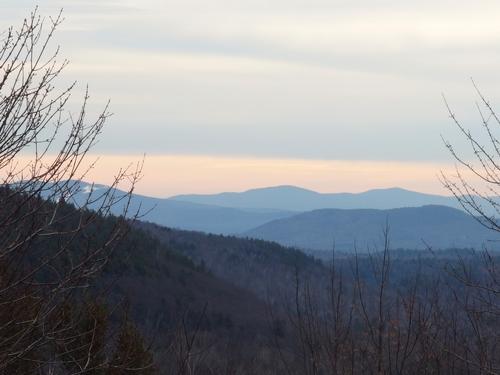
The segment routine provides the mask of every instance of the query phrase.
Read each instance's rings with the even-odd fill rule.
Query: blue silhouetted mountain
[[[387,218],[391,226],[392,248],[423,249],[424,241],[436,249],[455,247],[479,247],[487,240],[494,238],[496,234],[482,227],[471,217],[464,212],[450,207],[434,205],[413,208],[409,207],[435,202],[456,203],[453,198],[417,193],[401,189],[380,189],[358,194],[322,194],[307,190],[289,186],[252,190],[242,193],[226,193],[210,196],[199,196],[199,202],[181,201],[179,197],[163,199],[134,194],[128,208],[129,215],[138,211],[142,213],[140,219],[168,227],[220,234],[233,234],[275,241],[284,245],[317,250],[327,250],[331,248],[334,239],[339,250],[351,251],[356,240],[360,251],[376,243],[380,238],[384,224]],[[103,185],[93,185],[83,182],[75,182],[77,191],[70,202],[80,206],[91,197],[96,202],[89,204],[90,209],[98,207],[104,198],[99,195],[108,189]],[[304,212],[280,210],[288,204],[295,210],[317,205],[323,209]],[[112,206],[111,213],[118,215],[122,213],[128,201],[123,200]],[[408,208],[382,210],[373,208],[394,205]],[[126,193],[116,189],[115,194],[118,199]],[[342,208],[324,209],[328,204],[335,205]],[[181,196],[186,200],[193,196]],[[235,207],[223,207],[232,203]]]
[[[454,197],[426,194],[398,188],[380,189],[371,190],[361,193],[319,193],[314,191],[292,186],[278,186],[266,188],[254,189],[243,192],[231,192],[209,195],[180,195],[169,198],[172,200],[187,201],[195,203],[215,205],[223,207],[242,208],[270,208],[282,210],[305,211],[327,208],[358,209],[362,208],[385,209],[404,207],[417,207],[425,205],[443,205],[458,208],[458,203]]]
[[[133,194],[128,210],[129,215],[140,211],[140,219],[168,227],[222,234],[234,234],[241,233],[270,221],[292,215],[293,213],[289,211],[269,209],[241,209],[194,203],[168,199],[155,198],[137,194]],[[82,205],[89,199],[89,195],[92,195],[91,201],[96,200],[87,206],[95,208],[102,204],[104,198],[101,192],[107,191],[108,187],[103,185],[93,185],[83,182],[78,182],[74,189],[74,193],[70,202],[78,206]],[[115,197],[119,202],[111,207],[111,213],[121,215],[129,201],[124,199],[119,201],[120,197],[124,197],[127,193],[115,189]]]
[[[435,249],[462,248],[479,248],[485,243],[490,247],[496,248],[499,246],[500,234],[487,229],[481,225],[471,216],[460,210],[443,206],[430,205],[417,208],[401,208],[385,210],[365,209],[344,210],[340,209],[322,209],[298,214],[291,217],[275,220],[245,233],[249,237],[273,241],[288,246],[294,246],[305,249],[318,250],[331,250],[334,242],[337,250],[347,252],[353,251],[356,243],[357,251],[366,252],[368,248],[375,249],[380,248],[384,227],[387,221],[390,228],[390,238],[391,248],[418,249],[425,249],[428,245]]]

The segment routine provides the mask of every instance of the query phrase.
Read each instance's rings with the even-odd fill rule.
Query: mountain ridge
[[[384,227],[388,223],[390,231],[391,248],[412,249],[424,249],[428,246],[435,249],[462,248],[481,248],[485,242],[492,246],[492,239],[498,240],[500,235],[482,226],[474,218],[462,211],[451,207],[435,205],[427,205],[420,207],[408,207],[385,210],[373,209],[324,209],[309,211],[285,218],[275,220],[253,229],[245,233],[249,237],[273,241],[285,246],[291,246],[318,251],[327,251],[335,244],[336,249],[346,252],[359,251],[366,251],[371,247],[380,246]]]
[[[118,199],[122,197],[126,197],[127,193],[116,188],[114,192],[118,200],[111,208],[111,214],[121,215],[126,207],[129,213],[139,212],[141,220],[150,221],[160,225],[180,229],[200,231],[218,234],[238,234],[275,219],[293,215],[290,211],[270,209],[243,209],[227,207],[221,207],[214,205],[157,198],[134,193],[130,202],[126,199]],[[78,181],[74,181],[75,185],[73,187],[74,192],[71,196],[70,202],[78,206],[84,206],[89,198],[89,194],[94,194],[88,205],[89,208],[97,208],[102,204],[102,200],[99,196],[99,190],[108,188],[107,186]],[[49,187],[46,192],[48,193],[58,187]]]
[[[396,220],[394,247],[418,249],[422,248],[422,238],[437,248],[480,246],[492,233],[477,229],[477,222],[463,211],[456,209],[457,200],[439,195],[437,202],[433,201],[434,196],[417,193],[400,188],[376,189],[361,193],[337,193],[333,195],[337,203],[335,208],[328,208],[328,202],[334,204],[335,200],[327,201],[333,196],[287,185],[268,188],[250,190],[254,205],[250,199],[242,202],[250,208],[227,207],[201,202],[193,202],[174,199],[163,199],[134,194],[128,212],[139,211],[143,213],[141,219],[164,226],[180,229],[227,235],[248,236],[277,242],[286,246],[292,246],[310,250],[330,250],[334,236],[339,247],[344,251],[350,251],[355,240],[364,248],[380,237],[386,216],[390,213],[391,223]],[[269,202],[269,197],[283,206],[299,201],[296,197],[297,192],[301,196],[319,198],[315,204],[320,209],[298,211],[267,207]],[[78,192],[71,203],[82,204],[88,200],[93,185],[78,181]],[[312,215],[316,228],[310,228],[311,222],[307,221],[293,229],[283,227],[275,223],[302,221]],[[402,208],[421,208],[415,212],[425,213],[417,220],[411,216],[394,214]],[[113,206],[113,214],[120,215],[127,202],[125,200]],[[355,225],[337,220],[356,217],[365,225]],[[423,227],[418,221],[433,222],[436,229]],[[471,241],[464,233],[478,234],[478,241]],[[235,197],[242,204],[241,193],[228,193],[230,197]],[[460,215],[459,224],[455,229],[451,224],[456,220],[456,215]],[[319,218],[323,215],[328,216],[328,212],[335,212],[335,218]],[[94,185],[97,196],[104,185]],[[442,222],[436,222],[434,216],[439,212]],[[337,228],[327,227],[329,221],[337,224]],[[127,193],[117,190],[118,197]],[[434,214],[427,213],[434,206]],[[397,198],[388,201],[387,196]],[[100,201],[96,200],[95,205],[99,206]],[[263,199],[261,193],[268,194]],[[310,232],[304,233],[305,227]],[[372,221],[377,217],[377,222]]]
[[[324,208],[339,208],[352,209],[363,208],[386,209],[402,207],[416,207],[429,204],[442,205],[459,208],[459,204],[454,197],[442,195],[423,193],[397,187],[372,189],[357,193],[342,192],[338,193],[322,193],[292,185],[280,185],[268,187],[252,189],[241,192],[226,192],[214,194],[186,194],[173,196],[167,199],[172,200],[216,205],[222,207],[228,207],[244,209],[253,208],[262,208],[298,211],[307,211]]]

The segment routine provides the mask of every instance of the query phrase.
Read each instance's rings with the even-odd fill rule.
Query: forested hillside
[[[323,264],[294,249],[287,249],[273,243],[168,229],[145,223],[130,223],[122,218],[78,210],[63,201],[49,202],[33,196],[33,204],[47,209],[39,212],[38,220],[45,222],[50,214],[53,223],[46,227],[47,233],[59,233],[46,240],[43,234],[26,247],[23,270],[30,275],[31,284],[47,285],[67,268],[86,260],[89,249],[101,249],[118,227],[122,232],[106,257],[95,258],[93,275],[84,274],[73,281],[86,284],[85,295],[76,291],[65,298],[75,305],[100,306],[107,312],[98,319],[90,306],[91,322],[104,321],[110,335],[102,336],[103,343],[92,356],[102,370],[113,364],[113,350],[120,341],[113,333],[121,327],[125,315],[128,327],[136,327],[141,337],[135,341],[150,364],[142,371],[157,371],[162,374],[208,374],[215,373],[262,374],[315,374],[321,371],[368,373],[379,367],[381,373],[431,374],[438,372],[458,374],[476,373],[461,358],[478,353],[484,362],[493,365],[497,362],[495,337],[497,287],[494,270],[498,258],[491,256],[479,257],[471,252],[424,253],[406,253],[400,257],[387,246],[372,255],[336,257],[333,264]],[[10,364],[20,369],[35,358],[44,359],[57,348],[57,342],[45,336],[36,353],[27,351]],[[50,296],[51,290],[38,285],[31,296]],[[21,306],[6,294],[2,297],[15,311],[25,305],[26,299]],[[3,189],[4,195],[16,207],[15,200],[24,197]],[[50,314],[39,318],[46,329],[50,329]],[[53,302],[51,311],[65,312],[63,305]],[[39,334],[36,325],[29,333],[34,341]],[[7,324],[4,329],[15,332],[17,325]],[[87,224],[75,232],[71,229],[82,222]],[[470,306],[482,311],[470,316]],[[56,257],[51,256],[60,249],[65,251]],[[88,319],[81,313],[77,321]],[[94,269],[102,259],[101,270]],[[17,315],[15,319],[26,319],[25,315]],[[481,328],[481,336],[474,332]]]
[[[307,212],[269,222],[246,233],[249,237],[260,238],[265,240],[274,241],[286,246],[293,246],[304,249],[325,251],[329,252],[334,245],[338,251],[347,252],[363,252],[379,249],[383,246],[383,239],[381,233],[385,225],[389,225],[391,232],[391,246],[396,249],[419,249],[424,250],[428,248],[445,250],[451,248],[473,248],[480,249],[484,246],[491,250],[498,249],[499,234],[489,230],[477,222],[474,218],[460,210],[443,206],[425,206],[412,208],[400,208],[388,210],[375,210],[371,209],[349,210],[327,209]]]
[[[122,218],[78,210],[63,201],[51,202],[35,197],[28,197],[5,188],[1,190],[3,202],[8,201],[12,208],[24,205],[31,200],[30,206],[37,207],[37,221],[51,223],[24,248],[23,259],[16,257],[11,260],[18,262],[18,270],[4,270],[5,277],[23,281],[16,290],[26,295],[20,300],[12,300],[12,293],[2,293],[0,302],[14,311],[32,305],[31,298],[50,298],[52,292],[50,286],[58,281],[60,275],[65,275],[74,285],[71,293],[61,295],[62,301],[47,302],[49,311],[40,316],[37,325],[26,327],[20,323],[27,318],[24,313],[17,316],[0,314],[1,322],[0,335],[29,333],[31,341],[38,342],[36,353],[28,351],[9,363],[9,370],[27,368],[37,371],[41,368],[32,364],[37,359],[45,369],[47,359],[57,347],[57,338],[51,339],[50,333],[63,323],[51,323],[54,317],[66,310],[66,303],[87,306],[98,306],[102,311],[99,329],[104,330],[100,345],[94,354],[96,363],[92,368],[104,371],[111,366],[117,331],[124,323],[125,315],[127,326],[135,327],[141,332],[143,348],[149,347],[154,359],[142,373],[139,369],[133,371],[146,374],[155,369],[163,373],[181,369],[185,364],[187,351],[195,349],[187,347],[182,335],[192,335],[199,346],[199,340],[210,347],[210,359],[214,366],[222,366],[225,361],[223,354],[230,347],[235,359],[240,357],[242,367],[249,360],[248,355],[256,355],[267,342],[268,325],[266,303],[251,292],[220,279],[173,248],[165,245],[142,230],[131,226]],[[73,318],[83,324],[89,318],[81,312]],[[83,341],[82,356],[89,350],[92,341]],[[67,366],[68,360],[61,358],[54,362],[55,366]],[[114,239],[112,244],[107,241],[118,230],[123,234]],[[44,326],[47,333],[39,333],[40,324]],[[33,301],[33,314],[40,313]],[[84,358],[77,357],[70,361],[78,363]],[[85,272],[75,276],[79,266]],[[23,233],[18,221],[16,232]],[[43,232],[52,233],[50,237],[43,236]],[[3,235],[4,242],[10,240]]]
[[[323,264],[319,261],[297,249],[287,248],[272,242],[196,232],[177,230],[163,227],[149,223],[139,222],[135,225],[152,235],[169,248],[173,249],[192,260],[195,264],[202,267],[218,277],[253,292],[264,300],[271,296],[275,298],[289,290],[297,271],[319,279],[325,276],[327,272]]]

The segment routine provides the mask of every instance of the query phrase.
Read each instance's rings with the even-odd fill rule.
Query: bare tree
[[[59,47],[52,49],[51,41],[62,20],[61,13],[54,18],[42,18],[35,9],[19,28],[10,28],[0,35],[0,315],[0,373],[58,373],[70,359],[74,365],[71,373],[96,373],[96,369],[106,364],[94,361],[100,324],[96,316],[89,320],[90,332],[77,331],[78,322],[61,313],[64,306],[71,305],[75,296],[81,296],[110,258],[115,245],[124,235],[129,227],[126,218],[133,218],[135,214],[128,211],[130,196],[140,176],[141,165],[118,171],[109,189],[91,192],[76,211],[68,205],[80,191],[80,182],[94,165],[85,168],[84,163],[110,115],[107,104],[95,120],[87,119],[88,91],[84,95],[80,108],[75,111],[69,110],[69,100],[75,88],[75,84],[59,89],[58,80],[68,62],[59,58]],[[121,220],[107,221],[111,207],[119,203],[123,210]],[[75,335],[90,338],[76,350],[61,350],[75,344]],[[126,193],[118,193],[117,187],[123,183],[128,185]],[[76,352],[85,354],[86,361],[73,356]],[[96,225],[100,226],[99,235],[95,230]]]
[[[499,350],[500,336],[497,329],[500,312],[500,276],[498,268],[498,255],[490,250],[488,246],[475,253],[475,256],[470,259],[459,258],[457,264],[449,268],[452,278],[458,282],[459,287],[453,286],[453,300],[460,324],[456,329],[462,333],[463,341],[460,348],[447,349],[452,355],[459,359],[474,371],[487,374],[500,374]],[[496,232],[500,232],[500,141],[498,135],[500,119],[492,105],[472,80],[478,99],[476,105],[483,133],[475,132],[467,128],[457,117],[445,99],[446,108],[459,133],[469,146],[468,155],[450,142],[445,140],[445,145],[457,163],[456,175],[452,176],[441,173],[443,184],[456,198],[462,207],[484,226]]]
[[[472,80],[478,99],[476,106],[483,133],[473,131],[465,126],[457,117],[445,98],[445,104],[450,117],[462,137],[469,146],[469,155],[459,149],[454,144],[443,138],[445,146],[457,163],[456,172],[454,176],[441,173],[441,178],[444,185],[456,198],[462,207],[483,225],[496,231],[500,231],[500,225],[498,219],[500,215],[500,142],[498,136],[498,132],[500,125],[500,119],[493,107]]]

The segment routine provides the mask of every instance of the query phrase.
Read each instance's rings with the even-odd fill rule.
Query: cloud
[[[64,26],[57,38],[72,63],[65,77],[90,83],[93,102],[99,105],[111,97],[115,114],[99,146],[103,151],[201,153],[224,155],[247,155],[280,157],[395,160],[438,160],[447,158],[438,135],[451,131],[440,96],[442,91],[451,93],[450,99],[466,121],[475,121],[472,91],[467,77],[474,76],[490,97],[499,96],[500,26],[496,20],[500,5],[493,1],[474,2],[454,0],[423,1],[257,0],[218,0],[72,1],[46,0],[40,2],[40,11],[50,15],[66,2]],[[7,9],[0,17],[1,24],[21,18],[34,2],[7,0]],[[140,138],[136,137],[138,125],[143,133]]]

